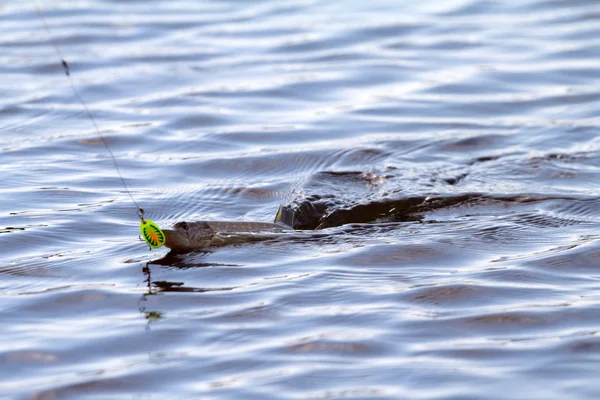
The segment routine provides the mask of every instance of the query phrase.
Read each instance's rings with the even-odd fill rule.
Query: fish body
[[[228,221],[209,221],[179,222],[175,224],[172,229],[162,229],[166,239],[165,246],[175,253],[181,253],[205,250],[211,248],[234,244],[266,240],[274,238],[276,233],[293,230],[293,211],[285,207],[280,207],[273,223],[266,222]]]
[[[250,222],[208,221],[198,221],[194,222],[177,222],[171,230],[164,229],[163,231],[166,238],[165,246],[169,248],[176,253],[183,253],[193,251],[205,250],[211,248],[234,244],[264,240],[274,237],[273,233],[282,232],[286,230],[290,230],[290,227],[280,223]]]

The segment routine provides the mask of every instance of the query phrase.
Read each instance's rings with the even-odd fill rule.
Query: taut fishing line
[[[152,248],[158,248],[165,244],[166,238],[164,234],[157,224],[150,220],[144,219],[144,211],[137,203],[128,187],[119,167],[116,159],[105,138],[102,134],[95,120],[86,103],[80,95],[71,76],[71,72],[68,63],[67,63],[54,39],[41,8],[36,4],[36,11],[42,22],[50,42],[55,50],[61,62],[74,94],[83,107],[88,117],[91,121],[97,133],[108,152],[111,158],[117,173],[125,190],[135,205],[137,214],[140,218],[140,231],[147,244]]]

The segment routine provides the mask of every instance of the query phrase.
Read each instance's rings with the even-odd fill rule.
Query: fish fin
[[[288,206],[286,206],[280,205],[280,206],[274,220],[274,223],[281,223],[293,228],[294,224],[295,214],[293,210]]]

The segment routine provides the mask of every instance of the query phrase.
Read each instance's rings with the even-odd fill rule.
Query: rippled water
[[[280,203],[308,212],[302,228],[327,227],[320,231],[305,230],[264,242],[224,247],[207,252],[165,257],[166,250],[150,251],[139,241],[136,212],[91,124],[74,95],[32,4],[17,2],[0,4],[0,294],[2,298],[0,329],[0,397],[20,399],[292,399],[587,399],[600,397],[598,369],[600,358],[600,117],[600,3],[593,1],[525,0],[500,2],[471,0],[436,2],[390,1],[130,1],[93,0],[40,3],[79,90],[94,114],[137,201],[163,228],[182,220],[271,221]]]

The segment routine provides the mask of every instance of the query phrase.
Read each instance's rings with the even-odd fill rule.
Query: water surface
[[[106,151],[72,90],[33,5],[19,2],[0,4],[0,297],[0,393],[8,399],[401,399],[588,399],[600,396],[597,368],[600,357],[600,137],[600,4],[594,1],[527,0],[518,2],[464,1],[431,2],[395,1],[134,1],[84,0],[67,2],[40,2],[59,48],[70,65],[73,79],[96,119],[137,202],[164,228],[179,220],[272,221],[279,204],[290,204],[305,213],[304,228],[326,227],[318,232],[306,230],[272,240],[172,257],[165,250],[151,251],[139,240],[136,213]]]

